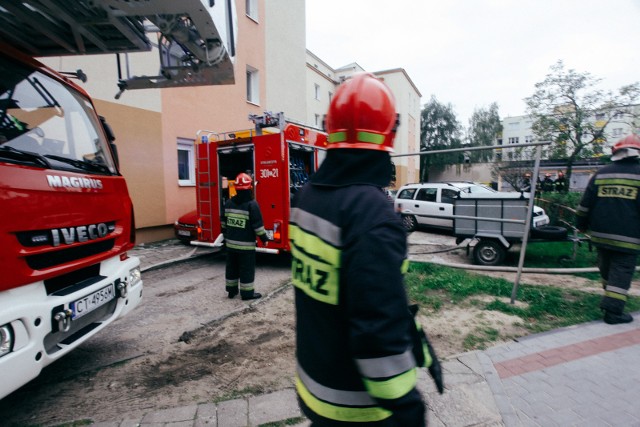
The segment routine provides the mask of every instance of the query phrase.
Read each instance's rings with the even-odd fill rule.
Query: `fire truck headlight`
[[[1,357],[11,352],[14,344],[14,340],[13,331],[11,325],[6,324],[1,326],[0,327],[0,357]]]
[[[141,280],[141,273],[140,269],[137,267],[129,271],[128,280],[129,286],[132,287],[138,284]]]

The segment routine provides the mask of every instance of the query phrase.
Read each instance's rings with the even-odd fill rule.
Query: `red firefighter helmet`
[[[623,159],[629,157],[638,157],[640,154],[640,136],[632,134],[620,140],[612,147],[612,160],[614,161]]]
[[[350,148],[376,150],[393,152],[393,144],[398,123],[394,97],[389,88],[380,80],[368,73],[358,73],[340,85],[332,99],[325,120],[325,129],[328,134],[328,142],[327,149],[342,148]]]
[[[238,190],[247,190],[252,188],[252,180],[250,176],[248,174],[244,173],[239,173],[241,174],[238,174],[235,180],[235,188]]]

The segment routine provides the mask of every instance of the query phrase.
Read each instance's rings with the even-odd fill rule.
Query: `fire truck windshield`
[[[32,159],[31,164],[40,167],[47,165],[53,169],[66,170],[85,173],[112,174],[117,173],[105,136],[91,102],[78,92],[41,72],[29,69],[4,57],[0,57],[0,160],[23,164]],[[36,160],[45,157],[46,161]]]

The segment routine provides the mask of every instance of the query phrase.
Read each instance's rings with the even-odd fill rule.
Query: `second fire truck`
[[[257,252],[276,254],[289,251],[288,234],[288,221],[292,197],[317,169],[324,158],[327,142],[326,134],[319,130],[285,120],[283,113],[274,114],[266,113],[261,116],[249,116],[255,125],[253,129],[222,133],[199,131],[196,143],[196,170],[198,223],[199,229],[198,240],[190,242],[195,245],[221,247],[223,243],[220,222],[220,217],[226,201],[235,194],[233,182],[238,173],[245,172],[254,178],[255,198],[260,207],[269,240],[267,247],[258,242]]]

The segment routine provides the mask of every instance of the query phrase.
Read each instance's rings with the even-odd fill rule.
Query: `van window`
[[[435,202],[436,200],[437,192],[437,188],[424,188],[420,189],[417,195],[416,200]]]
[[[397,199],[409,199],[409,200],[413,199],[416,189],[414,188],[410,188],[402,190],[399,194],[398,193]]]
[[[458,195],[458,191],[450,189],[442,189],[441,192],[441,201],[444,203],[452,203],[452,205],[454,200]]]

